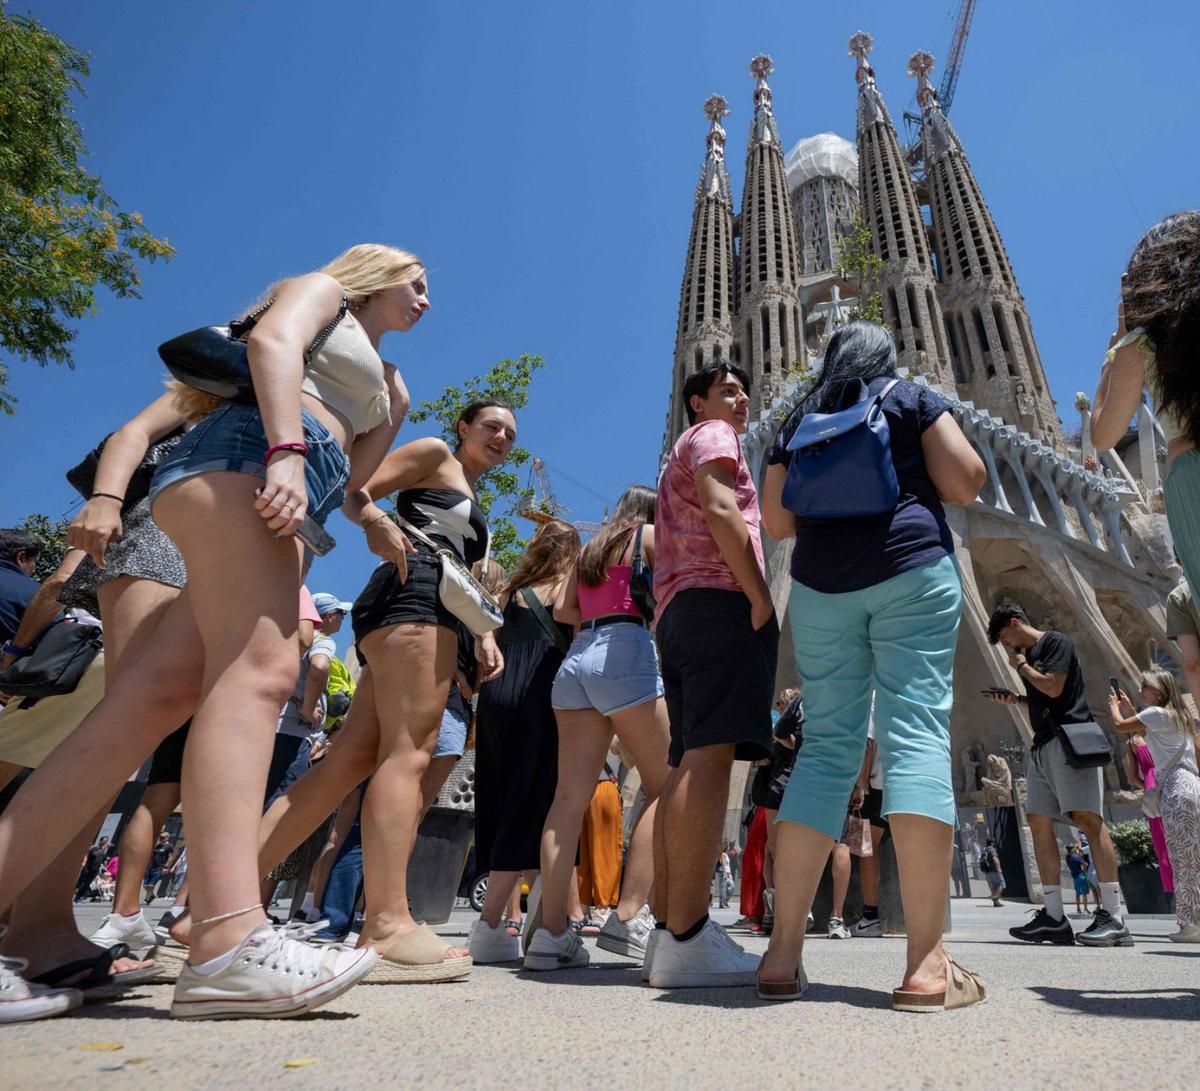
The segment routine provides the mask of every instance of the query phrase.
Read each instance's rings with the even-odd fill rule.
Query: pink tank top
[[[622,615],[641,616],[630,595],[631,565],[612,565],[606,569],[607,579],[598,587],[586,587],[581,581],[577,586],[577,590],[582,620],[587,621],[594,618],[612,615]]]

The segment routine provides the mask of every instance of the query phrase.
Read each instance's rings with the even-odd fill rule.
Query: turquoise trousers
[[[779,819],[801,823],[836,839],[842,835],[849,797],[864,758],[872,691],[875,695],[875,730],[884,780],[882,813],[921,814],[953,826],[957,819],[951,775],[949,721],[953,689],[953,663],[962,603],[961,578],[954,558],[945,556],[935,562],[856,592],[825,594],[793,582],[789,611],[798,672],[803,682],[804,711],[803,742],[779,812]]]

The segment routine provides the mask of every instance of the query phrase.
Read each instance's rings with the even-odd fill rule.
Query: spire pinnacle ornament
[[[917,79],[918,85],[916,94],[918,102],[922,110],[928,110],[937,100],[936,91],[933,87],[930,77],[934,67],[934,57],[926,51],[916,51],[909,57],[905,75]]]
[[[703,111],[710,121],[710,127],[707,137],[708,159],[719,162],[724,160],[724,150],[726,135],[724,128],[720,123],[721,119],[730,113],[727,101],[723,96],[714,93],[704,104]],[[710,189],[718,185],[718,177],[714,174],[709,178],[708,183]]]
[[[758,80],[763,81],[768,76],[774,74],[774,67],[773,62],[770,56],[766,54],[758,54],[750,61],[749,68],[751,74]]]
[[[724,97],[716,93],[704,102],[703,109],[705,116],[714,124],[719,124],[722,118],[730,114],[727,101]]]

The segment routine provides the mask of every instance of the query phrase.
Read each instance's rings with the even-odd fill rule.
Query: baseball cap
[[[336,596],[330,593],[319,592],[313,595],[313,600],[319,614],[323,617],[328,614],[337,611],[348,614],[352,611],[352,603],[339,600]]]

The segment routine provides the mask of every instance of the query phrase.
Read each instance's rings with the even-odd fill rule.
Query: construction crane
[[[598,522],[571,519],[571,510],[555,498],[544,462],[539,457],[532,457],[527,494],[517,508],[517,514],[540,525],[553,521],[566,522],[583,532],[595,532],[603,525]]]
[[[961,0],[956,18],[951,42],[938,93],[938,101],[944,113],[948,113],[954,97],[962,65],[967,40],[975,11],[977,0]],[[907,158],[910,164],[917,168],[921,165],[923,156],[920,135],[921,116],[919,112],[908,110],[903,115],[909,139]]]

